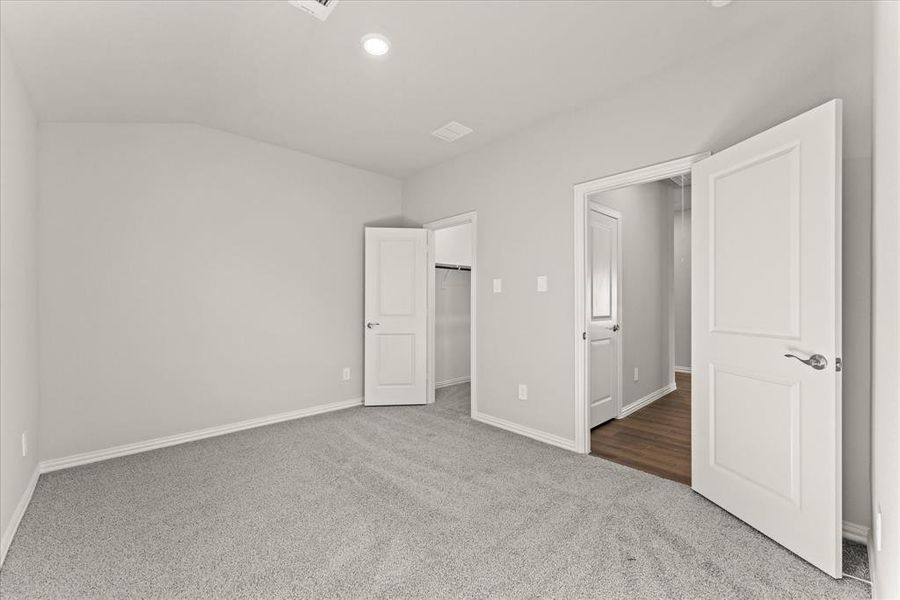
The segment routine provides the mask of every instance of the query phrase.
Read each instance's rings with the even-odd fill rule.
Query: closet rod
[[[471,267],[459,265],[444,264],[440,263],[435,263],[435,267],[439,269],[444,269],[464,271],[471,271]]]

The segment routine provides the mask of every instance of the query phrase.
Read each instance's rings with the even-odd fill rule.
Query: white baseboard
[[[649,394],[622,408],[620,415],[616,418],[624,418],[636,411],[648,405],[669,393],[675,391],[676,387],[674,383],[671,383]]]
[[[844,539],[863,544],[868,544],[869,532],[869,527],[864,526],[853,523],[847,521],[843,521],[842,526],[842,534]]]
[[[100,450],[77,454],[43,461],[39,463],[40,472],[44,473],[152,450],[263,426],[325,413],[361,405],[363,401],[362,397],[348,400],[319,405],[288,412],[193,431]]]
[[[455,385],[470,382],[471,379],[470,376],[465,376],[461,377],[453,378],[441,381],[435,383],[435,389],[438,389]]]
[[[528,427],[509,421],[482,413],[473,413],[472,418],[477,421],[549,444],[571,451],[575,452],[575,445],[574,441]]]
[[[2,566],[8,551],[22,518],[23,517],[30,502],[40,474],[39,468],[36,467],[33,474],[16,507],[12,515],[9,523],[0,540],[0,566]]]
[[[677,373],[683,373],[690,374],[691,372],[691,367],[678,366],[674,366],[674,371]]]

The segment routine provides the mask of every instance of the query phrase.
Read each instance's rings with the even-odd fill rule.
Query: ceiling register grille
[[[324,22],[340,0],[288,0],[289,4],[302,10]]]
[[[432,132],[432,135],[447,142],[453,142],[467,135],[473,131],[472,129],[455,121],[451,121]]]

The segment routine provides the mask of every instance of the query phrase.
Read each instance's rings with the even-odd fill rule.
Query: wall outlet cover
[[[342,371],[342,380],[345,381],[349,381],[351,378],[351,371],[350,367],[344,367]]]
[[[502,279],[498,278],[494,278],[493,281],[493,292],[496,293],[501,293],[502,291]]]
[[[547,276],[537,276],[537,292],[547,292],[548,288],[548,283]]]
[[[634,369],[633,379],[635,382],[639,381],[639,370],[636,366]]]
[[[518,384],[518,400],[528,400],[528,390],[526,384]]]

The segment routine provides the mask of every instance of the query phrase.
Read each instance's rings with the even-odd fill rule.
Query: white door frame
[[[435,289],[436,282],[434,248],[434,231],[471,223],[472,229],[471,253],[472,259],[470,281],[470,389],[471,413],[473,417],[477,414],[476,355],[476,302],[477,278],[476,274],[477,254],[477,214],[475,210],[429,222],[422,226],[429,232],[428,279],[427,346],[428,350],[427,377],[427,402],[432,404],[435,400]]]
[[[575,375],[575,452],[590,454],[590,435],[589,431],[590,401],[586,388],[589,360],[588,346],[582,338],[587,326],[585,319],[585,287],[587,211],[590,207],[589,195],[636,184],[648,183],[684,174],[690,171],[693,164],[710,156],[710,152],[703,152],[662,163],[604,177],[574,185],[574,323]],[[618,345],[619,403],[622,402],[622,344],[620,339]],[[619,323],[623,324],[622,290],[624,286],[619,285]],[[623,279],[621,268],[622,254],[621,250],[622,230],[620,220],[619,279]],[[670,362],[674,362],[674,356],[670,356]]]

